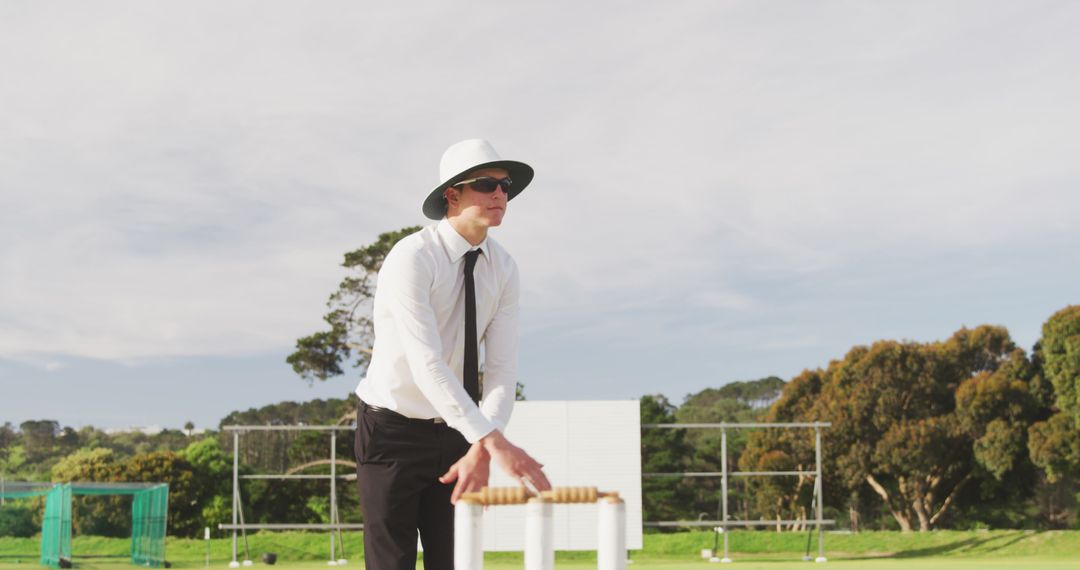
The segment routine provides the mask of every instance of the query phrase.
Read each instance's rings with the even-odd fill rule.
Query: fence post
[[[725,427],[721,427],[721,456],[722,492],[722,509],[721,526],[724,537],[724,555],[720,562],[725,563],[729,563],[732,561],[729,555],[729,542],[727,520],[728,522],[728,479],[727,456],[727,432]]]
[[[815,454],[816,462],[815,491],[817,498],[816,509],[817,527],[819,550],[819,554],[815,561],[818,562],[824,562],[827,560],[824,554],[823,535],[822,521],[823,517],[822,470],[822,438],[820,426],[815,426]]]
[[[238,465],[239,431],[233,431],[233,478],[232,523],[233,527],[232,534],[232,554],[231,567],[238,567],[237,556],[237,537],[238,495],[239,484]]]

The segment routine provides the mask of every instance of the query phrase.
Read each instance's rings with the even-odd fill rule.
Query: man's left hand
[[[455,504],[463,493],[468,492],[478,491],[487,485],[489,477],[490,456],[481,443],[475,443],[463,457],[450,467],[448,471],[438,479],[441,483],[446,484],[457,482],[451,496],[451,503]]]

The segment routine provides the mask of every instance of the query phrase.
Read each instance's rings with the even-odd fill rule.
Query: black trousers
[[[425,570],[453,570],[454,512],[450,497],[454,484],[441,484],[437,479],[468,451],[469,444],[460,433],[443,423],[410,419],[388,410],[370,407],[361,402],[358,409],[356,443],[357,477],[364,521],[365,562],[367,570],[415,570],[418,531],[424,551]]]

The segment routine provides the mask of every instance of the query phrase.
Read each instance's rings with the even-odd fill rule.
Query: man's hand
[[[530,456],[522,449],[513,445],[496,429],[482,438],[478,442],[504,471],[528,489],[539,491],[551,490],[551,485],[542,470],[542,465]]]
[[[464,457],[452,465],[448,471],[438,479],[441,483],[448,484],[457,481],[451,496],[451,503],[456,504],[462,493],[478,491],[487,485],[489,476],[489,466],[490,456],[481,443],[474,443]]]

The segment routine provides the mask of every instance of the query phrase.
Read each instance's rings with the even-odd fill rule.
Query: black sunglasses
[[[477,192],[486,193],[492,193],[498,188],[502,188],[504,192],[509,193],[512,186],[512,180],[508,177],[500,179],[485,176],[458,182],[452,186],[457,187],[468,184]]]

